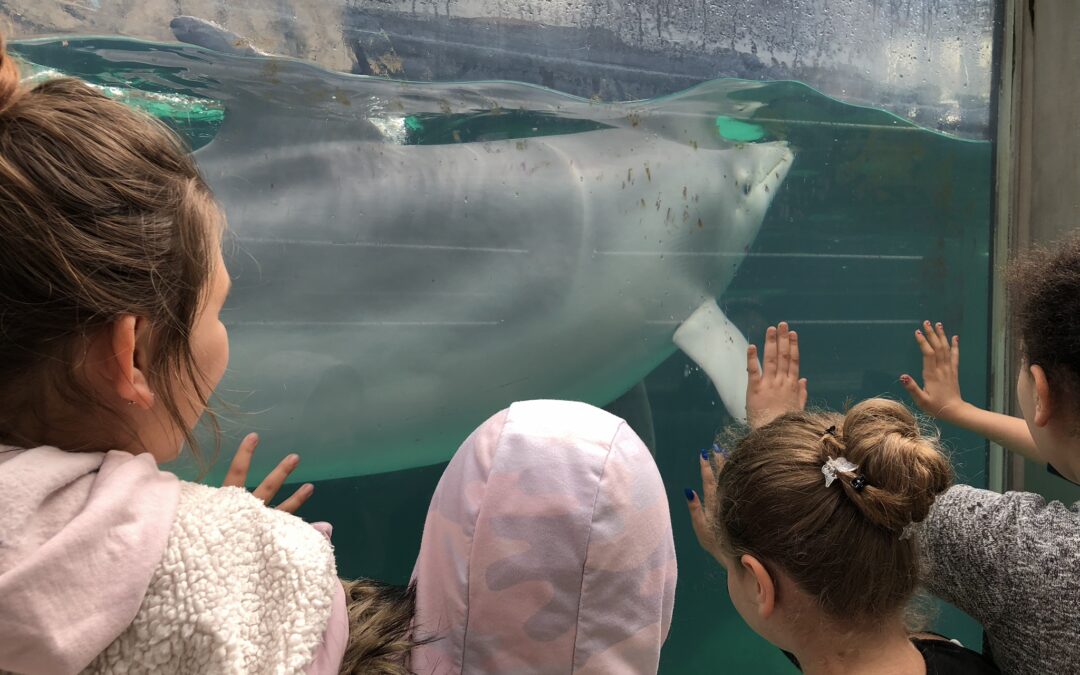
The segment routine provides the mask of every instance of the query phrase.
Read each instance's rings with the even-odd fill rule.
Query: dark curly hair
[[[1020,352],[1028,364],[1041,366],[1045,370],[1052,393],[1065,401],[1080,402],[1080,233],[1073,233],[1052,246],[1033,248],[1011,264],[1007,277],[1014,330],[1020,339]]]

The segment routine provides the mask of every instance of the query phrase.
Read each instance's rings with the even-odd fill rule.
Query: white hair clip
[[[855,472],[859,467],[843,457],[828,459],[822,467],[821,471],[825,477],[825,486],[829,488],[836,479],[838,473],[847,472]]]

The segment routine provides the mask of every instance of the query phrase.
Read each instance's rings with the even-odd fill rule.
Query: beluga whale
[[[292,59],[220,54],[189,46],[145,48],[118,41],[97,55],[126,67],[135,62],[225,106],[224,122],[194,156],[227,216],[226,258],[235,286],[222,317],[231,335],[232,363],[219,392],[241,410],[230,415],[240,430],[258,430],[268,442],[303,454],[295,479],[312,480],[398,470],[446,461],[468,431],[511,401],[541,398],[574,399],[604,406],[621,396],[680,347],[707,373],[732,416],[745,417],[745,339],[715,302],[734,277],[794,161],[794,151],[783,141],[735,142],[717,133],[719,116],[744,114],[754,83],[730,82],[657,101],[606,105],[515,82],[409,83],[332,72]],[[729,100],[724,86],[745,94]]]
[[[170,29],[175,37],[179,41],[204,47],[210,50],[234,55],[257,56],[272,56],[267,52],[260,50],[248,39],[212,21],[193,16],[182,15],[176,17],[170,21]]]

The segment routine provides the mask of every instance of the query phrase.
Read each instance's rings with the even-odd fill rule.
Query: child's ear
[[[110,353],[104,365],[107,379],[118,397],[129,405],[136,405],[143,409],[148,409],[153,405],[154,396],[146,376],[146,335],[147,325],[145,320],[131,315],[124,315],[117,319],[109,329]]]
[[[768,571],[756,557],[745,554],[740,557],[740,562],[745,572],[751,575],[756,584],[755,604],[759,617],[763,619],[769,618],[775,609],[776,595],[776,582]]]
[[[1054,403],[1046,375],[1044,369],[1039,365],[1030,365],[1029,370],[1033,379],[1033,388],[1035,396],[1035,406],[1034,423],[1041,427],[1047,424],[1053,413],[1054,407]]]

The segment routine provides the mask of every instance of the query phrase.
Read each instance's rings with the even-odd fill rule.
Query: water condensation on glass
[[[170,28],[170,19],[184,14],[217,23],[257,50],[305,59],[332,69],[402,79],[446,81],[508,79],[539,84],[582,97],[621,100],[652,98],[720,77],[799,80],[845,101],[883,108],[925,126],[970,137],[988,138],[994,11],[993,0],[415,0],[244,0],[237,2],[149,0],[135,4],[92,0],[71,2],[8,0],[0,8],[20,36],[63,34],[123,35],[154,40],[194,39]]]

